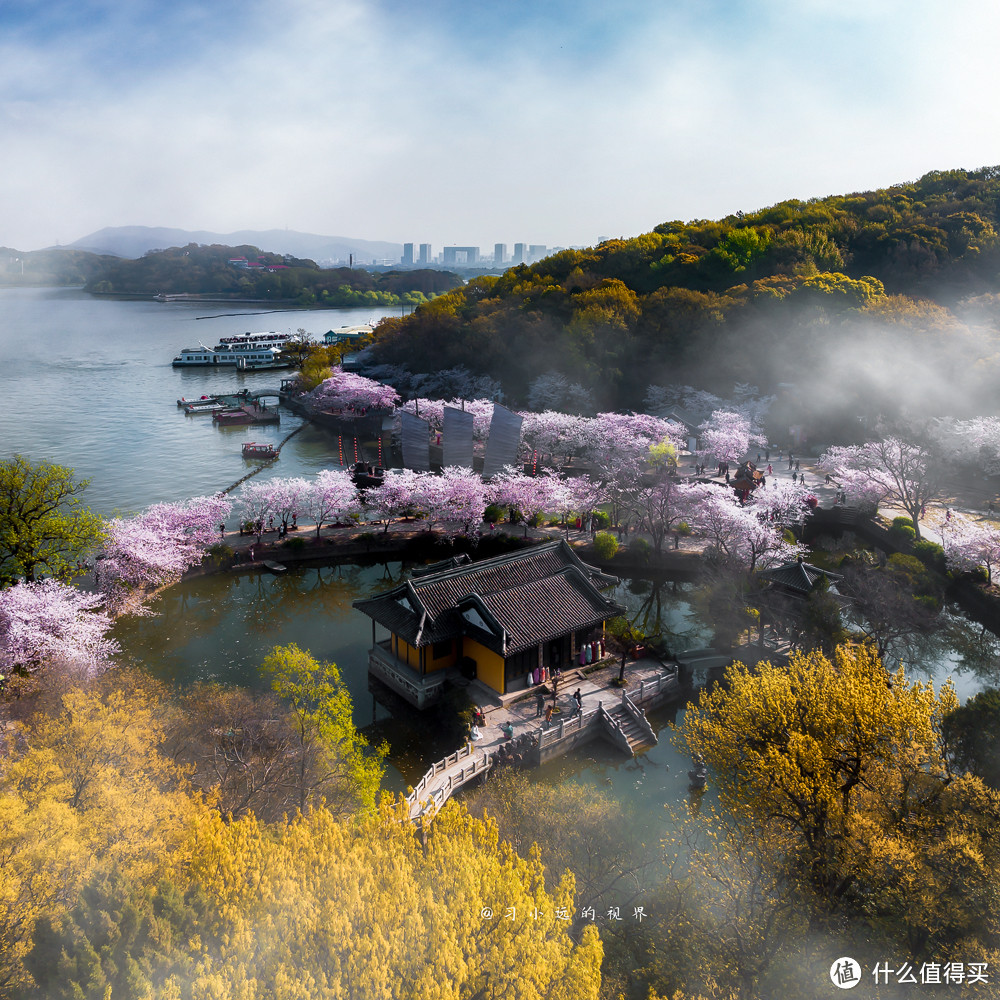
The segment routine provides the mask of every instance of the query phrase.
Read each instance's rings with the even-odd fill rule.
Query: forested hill
[[[304,305],[326,305],[335,306],[417,304],[431,296],[456,287],[461,280],[453,273],[436,270],[414,270],[375,273],[360,269],[339,268],[321,269],[314,261],[273,253],[263,253],[254,246],[191,245],[149,252],[137,260],[104,258],[103,268],[86,284],[86,290],[99,294],[195,294],[288,302]]]
[[[376,361],[422,371],[459,365],[500,378],[512,398],[522,397],[539,373],[556,370],[585,385],[598,404],[639,407],[648,384],[684,382],[721,388],[749,380],[767,391],[784,381],[804,387],[825,371],[833,378],[854,359],[858,366],[894,364],[903,355],[896,377],[975,375],[970,391],[996,375],[998,274],[1000,265],[1000,166],[973,171],[941,171],[883,190],[778,204],[769,208],[716,221],[667,222],[636,238],[607,241],[591,249],[563,251],[532,266],[515,267],[499,277],[482,277],[401,319],[384,320],[376,350]],[[842,385],[844,396],[883,391],[863,373]],[[935,407],[941,386],[921,385],[927,407]]]

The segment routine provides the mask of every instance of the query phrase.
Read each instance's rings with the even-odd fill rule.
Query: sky
[[[665,220],[715,218],[784,201],[871,189],[913,180],[931,170],[1000,164],[1000,61],[995,57],[1000,8],[993,0],[602,0],[267,0],[0,0],[0,245],[27,251],[76,240],[106,226],[163,226],[219,232],[277,228],[362,239],[484,247],[499,242],[575,246],[648,231]]]

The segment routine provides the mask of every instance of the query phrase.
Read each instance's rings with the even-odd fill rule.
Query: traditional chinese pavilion
[[[793,598],[805,599],[821,581],[825,581],[830,593],[838,597],[837,584],[843,580],[843,576],[805,562],[802,557],[759,573],[760,577],[770,583],[772,587]]]
[[[595,636],[608,618],[621,614],[625,610],[601,592],[617,580],[582,562],[567,542],[561,540],[473,563],[460,557],[428,568],[390,591],[354,602],[354,606],[372,619],[372,648],[369,655],[369,672],[419,708],[438,698],[448,678],[471,677],[500,696],[529,687],[529,673],[538,667],[565,668],[575,659],[582,644]],[[378,626],[388,632],[388,637],[377,638]]]

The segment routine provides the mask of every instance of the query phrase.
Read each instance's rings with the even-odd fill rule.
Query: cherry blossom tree
[[[297,518],[304,510],[307,498],[313,487],[313,483],[301,477],[293,478],[277,478],[270,480],[268,484],[271,488],[271,493],[270,513],[280,521],[284,531],[287,531],[290,521]]]
[[[103,557],[99,559],[95,572],[99,588],[105,596],[107,606],[114,614],[129,611],[140,614],[143,598],[148,591],[179,580],[185,570],[199,563],[218,536],[219,525],[224,522],[232,507],[231,500],[221,495],[193,498],[185,502],[156,504],[133,518],[113,518],[109,523]]]
[[[809,508],[808,499],[811,495],[805,487],[791,481],[772,478],[766,481],[765,487],[756,489],[748,499],[748,504],[758,516],[766,520],[777,522],[785,526],[802,523]]]
[[[722,555],[751,572],[794,558],[804,550],[798,544],[788,542],[784,536],[784,526],[780,521],[772,520],[765,506],[755,504],[741,505],[731,491],[702,484],[703,492],[694,505],[692,515],[696,527]]]
[[[526,449],[526,460],[535,451],[552,466],[561,466],[572,456],[579,453],[583,447],[583,430],[587,425],[586,418],[549,410],[541,412],[523,412],[519,414],[523,419],[521,431],[522,435],[522,443]]]
[[[367,408],[392,410],[399,401],[399,395],[394,388],[353,373],[345,372],[339,367],[332,369],[333,374],[301,399],[309,409],[320,412],[338,410],[357,410]]]
[[[316,522],[317,538],[324,523],[333,522],[359,514],[362,506],[358,490],[350,474],[343,470],[321,470],[303,497],[302,512]]]
[[[675,453],[685,434],[680,424],[644,414],[601,413],[587,422],[582,433],[584,454],[594,467],[594,477],[600,488],[599,503],[610,503],[612,523],[619,524],[622,509],[628,506],[630,498],[641,488],[643,475],[650,473],[660,476],[669,471],[660,453],[662,444]]]
[[[570,514],[588,515],[601,504],[603,495],[602,487],[589,477],[582,475],[563,479],[552,475],[549,486],[551,510],[556,512],[568,531]]]
[[[861,445],[832,447],[820,458],[819,467],[835,479],[848,496],[863,506],[876,507],[883,503],[903,509],[913,521],[916,537],[920,538],[920,518],[928,505],[938,502],[945,495],[941,464],[927,448],[895,437],[889,437]]]
[[[762,433],[754,428],[749,417],[741,413],[729,410],[714,410],[710,418],[700,426],[701,434],[701,453],[721,463],[737,463],[748,452],[751,443],[763,445],[766,439]]]
[[[443,430],[443,417],[444,409],[447,404],[445,400],[439,399],[415,398],[402,403],[400,409],[414,414],[427,421],[433,434]]]
[[[273,480],[262,480],[255,478],[243,484],[240,491],[239,497],[242,513],[242,520],[251,524],[256,532],[258,542],[260,541],[267,518],[273,517],[276,508],[277,496]]]
[[[404,469],[387,471],[380,486],[363,491],[363,503],[366,509],[385,522],[384,529],[387,533],[391,520],[405,515],[412,510],[419,508],[419,501],[423,491],[423,480],[431,474]]]
[[[489,498],[492,503],[518,511],[525,522],[525,537],[527,533],[527,525],[538,515],[548,511],[556,511],[565,505],[564,498],[567,494],[567,487],[559,475],[551,469],[537,476],[527,476],[513,466],[507,466],[503,471],[492,479],[489,485]]]
[[[631,521],[651,539],[654,552],[658,555],[662,553],[666,539],[682,521],[690,524],[695,521],[699,505],[715,487],[706,484],[694,483],[671,476],[662,476],[650,484],[644,484],[628,495],[623,502]]]
[[[58,661],[81,667],[91,674],[100,671],[120,650],[118,644],[106,636],[111,624],[110,616],[100,608],[104,602],[104,595],[85,592],[52,579],[36,583],[21,583],[0,592],[0,668],[6,673],[18,669],[34,672],[48,662]]]
[[[571,382],[562,373],[550,371],[535,378],[530,384],[527,397],[528,406],[540,411],[544,406],[567,408],[576,412],[587,408],[590,395],[582,385]]]
[[[440,523],[448,534],[461,533],[471,535],[482,523],[487,501],[487,488],[479,474],[463,467],[448,467],[439,475],[425,475],[420,481],[420,489],[415,502],[426,511],[430,524]]]
[[[992,583],[992,567],[1000,562],[1000,526],[994,522],[975,522],[965,518],[953,518],[942,532],[942,539],[947,565],[951,568],[960,571],[969,571],[981,566],[986,570],[988,586]]]

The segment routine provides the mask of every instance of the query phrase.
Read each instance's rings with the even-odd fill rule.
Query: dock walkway
[[[433,764],[407,798],[411,819],[432,818],[453,792],[489,771],[495,765],[501,746],[511,743],[500,727],[511,725],[515,745],[527,734],[529,744],[524,754],[528,762],[537,766],[601,736],[631,756],[656,743],[658,738],[647,720],[645,710],[681,695],[682,687],[679,665],[650,658],[630,663],[626,675],[626,688],[620,689],[612,684],[618,673],[618,662],[612,659],[587,675],[579,668],[564,673],[559,681],[556,711],[548,724],[537,710],[536,696],[532,693],[514,703],[486,710],[487,720],[481,741],[469,741],[454,753]],[[574,712],[572,692],[579,687],[584,704],[583,712]],[[546,704],[552,703],[552,695],[546,696]]]

